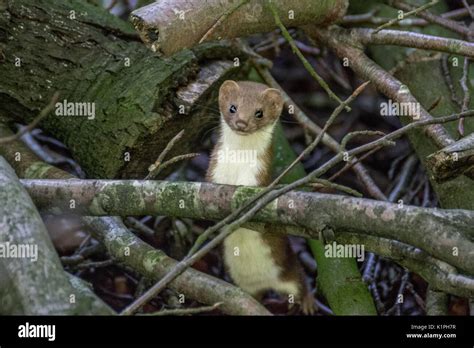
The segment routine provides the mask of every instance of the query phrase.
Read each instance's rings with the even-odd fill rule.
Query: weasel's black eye
[[[231,114],[232,113],[236,113],[237,109],[238,108],[234,105],[231,105],[229,110]]]
[[[260,119],[261,118],[263,117],[263,111],[261,110],[257,110],[255,113],[255,117]]]

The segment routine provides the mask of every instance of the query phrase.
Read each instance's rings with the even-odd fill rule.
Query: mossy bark
[[[187,93],[181,94],[177,93],[194,79],[200,70],[199,62],[201,58],[233,59],[239,55],[235,48],[218,44],[202,46],[195,51],[184,50],[166,59],[158,58],[142,44],[130,24],[83,0],[0,0],[0,114],[12,121],[30,122],[49,101],[56,90],[60,92],[60,102],[87,103],[95,108],[95,117],[76,116],[58,116],[54,112],[43,120],[40,127],[65,143],[74,157],[90,177],[112,178],[121,177],[142,178],[147,172],[147,167],[154,162],[168,141],[182,129],[187,130],[176,152],[185,153],[195,146],[202,132],[209,124],[202,108],[198,113],[196,104],[187,105]],[[197,104],[212,101],[210,94],[218,82],[217,78],[193,101]],[[182,104],[186,111],[180,114]],[[225,71],[232,70],[233,66],[229,66]],[[246,59],[240,55],[241,63]]]
[[[131,268],[138,273],[153,281],[156,281],[170,271],[178,262],[161,251],[153,248],[129,231],[120,218],[116,217],[88,217],[83,221],[92,230],[97,238],[102,241],[111,257],[125,266]],[[178,292],[188,298],[212,305],[218,302],[223,302],[219,309],[228,315],[269,315],[268,311],[249,295],[236,286],[191,268],[186,271],[170,284],[170,288]],[[72,175],[42,161],[35,155],[21,141],[17,140],[4,147],[0,147],[0,159],[2,155],[13,165],[18,175],[25,178],[48,179],[75,179]],[[93,297],[92,293],[87,291],[85,284],[78,278],[70,276],[70,282],[79,293],[87,297]],[[12,135],[11,131],[0,122],[0,138]],[[123,251],[128,248],[127,256]]]
[[[4,158],[0,156],[0,220],[0,248],[2,252],[0,259],[0,314],[35,315],[114,314],[112,310],[100,300],[82,287],[77,284],[72,284],[64,271],[40,216],[29,196],[19,182],[13,170]]]
[[[116,228],[115,218],[107,217],[99,219],[90,217],[85,218],[88,226],[93,229],[95,235],[105,246],[109,254],[118,262],[126,265],[153,282],[157,282],[179,263],[168,256],[162,251],[153,248],[125,229]],[[185,296],[207,304],[222,302],[220,309],[225,313],[233,315],[270,315],[263,305],[239,288],[219,279],[207,275],[192,268],[189,268],[170,283],[170,288]]]
[[[342,233],[351,232],[397,240],[417,247],[469,273],[474,271],[474,254],[473,231],[474,211],[433,209],[405,205],[402,209],[397,204],[353,197],[312,192],[292,191],[280,196],[258,212],[253,221],[288,224],[305,228],[298,235],[313,238],[319,238],[319,233],[331,230]],[[55,213],[63,212],[96,216],[126,216],[161,215],[212,220],[221,220],[260,192],[263,188],[212,184],[207,183],[128,180],[21,180],[23,184],[39,208]]]

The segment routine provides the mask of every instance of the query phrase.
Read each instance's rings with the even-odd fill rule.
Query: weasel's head
[[[246,135],[254,133],[261,129],[274,124],[278,119],[282,111],[283,105],[283,100],[279,90],[273,88],[269,88],[265,85],[258,83],[247,81],[237,81],[227,80],[221,86],[219,92],[219,109],[224,120],[233,131],[241,135]]]

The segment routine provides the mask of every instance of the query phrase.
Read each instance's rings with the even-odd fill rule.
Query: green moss
[[[231,207],[233,211],[240,207],[251,198],[258,194],[263,188],[251,187],[240,187],[235,190],[232,200],[232,205]],[[275,207],[277,203],[277,200],[273,200],[275,201],[270,202],[267,206],[259,211],[259,215],[263,218],[269,218],[274,215],[271,207]]]
[[[20,0],[9,2],[7,11],[0,12],[0,32],[5,32],[0,37],[3,52],[8,61],[13,62],[17,56],[23,60],[20,69],[11,64],[0,64],[2,83],[0,90],[0,113],[20,122],[29,123],[45,105],[55,91],[60,91],[60,101],[95,103],[95,118],[89,121],[86,117],[49,115],[39,126],[66,144],[75,159],[90,177],[104,178],[125,177],[142,179],[149,164],[156,160],[156,154],[162,150],[171,137],[183,128],[187,130],[181,150],[185,153],[207,123],[197,118],[177,116],[177,108],[173,103],[174,91],[194,77],[199,68],[197,56],[191,50],[183,50],[168,58],[159,58],[141,43],[128,23],[85,1],[67,0],[35,1]],[[215,45],[198,49],[201,57],[217,49]],[[70,19],[71,11],[75,11],[76,19]],[[130,155],[129,162],[124,158],[127,151]],[[174,127],[180,127],[174,134]]]
[[[155,202],[156,209],[161,211],[168,216],[179,216],[183,215],[179,212],[182,208],[186,210],[190,217],[197,217],[195,218],[203,217],[199,207],[195,207],[195,200],[197,200],[196,194],[198,194],[199,190],[194,191],[187,185],[181,182],[171,183],[166,182],[166,187],[160,185],[156,191],[155,189],[155,197],[159,197]]]
[[[47,178],[48,178],[48,172],[52,167],[44,162],[40,161],[31,164],[25,172],[24,174],[24,178],[40,179]]]
[[[155,269],[156,265],[161,263],[165,257],[162,253],[157,250],[151,250],[146,253],[146,254],[143,259],[143,266],[146,272],[147,273],[151,273],[155,271]]]

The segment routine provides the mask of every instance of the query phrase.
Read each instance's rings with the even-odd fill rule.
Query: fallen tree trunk
[[[199,0],[187,1],[161,0],[134,11],[131,16],[131,20],[139,33],[142,40],[154,51],[168,56],[186,48],[190,48],[201,42],[246,36],[257,33],[270,31],[277,28],[273,16],[266,6],[265,1],[257,0],[244,1],[222,0],[208,0],[204,2]],[[348,0],[298,0],[272,0],[285,26],[299,26],[307,24],[328,25],[335,22],[345,14],[348,4]]]
[[[178,261],[166,255],[163,251],[155,249],[142,241],[127,229],[119,217],[88,217],[83,221],[93,232],[95,237],[103,242],[109,254],[114,260],[118,260],[121,264],[154,281],[169,272]],[[230,315],[266,315],[270,314],[264,307],[248,294],[235,286],[212,276],[193,269],[187,269],[183,274],[170,284],[170,288],[191,299],[210,305],[221,302],[219,310]],[[72,175],[42,161],[35,155],[21,141],[16,140],[0,148],[0,156],[3,156],[13,164],[18,175],[28,178],[42,178],[75,179]],[[4,125],[0,124],[0,137],[12,136],[11,131]],[[73,278],[72,284],[84,289],[79,279]],[[124,248],[130,248],[129,257],[125,256],[123,252]],[[16,160],[20,154],[20,160]],[[159,258],[160,262],[156,263]]]
[[[2,81],[0,88],[0,114],[11,122],[30,123],[58,90],[60,99],[55,111],[40,123],[41,128],[63,142],[89,177],[114,178],[143,178],[147,173],[147,169],[172,137],[182,129],[186,131],[178,149],[181,154],[189,151],[199,142],[202,131],[208,128],[211,121],[206,107],[199,108],[215,101],[212,97],[220,81],[237,69],[232,62],[238,56],[242,65],[246,57],[233,46],[223,44],[208,44],[193,51],[184,50],[166,59],[159,58],[144,46],[130,24],[83,0],[2,0],[0,4],[0,74]],[[217,65],[212,64],[214,58],[218,59]],[[206,61],[200,69],[201,59]],[[177,149],[170,156],[177,155]]]
[[[113,310],[90,292],[77,284],[73,285],[65,272],[50,240],[45,227],[29,196],[18,181],[13,170],[0,155],[0,210],[0,281],[1,285],[0,290],[0,314],[47,315],[99,314],[106,315],[114,314]]]
[[[474,268],[474,212],[467,210],[453,210],[431,209],[405,205],[401,208],[396,204],[352,197],[294,191],[281,196],[257,213],[255,221],[289,224],[307,228],[305,238],[318,238],[319,233],[328,228],[335,230],[367,234],[397,240],[421,248],[434,256],[472,274]],[[243,187],[205,183],[152,181],[84,180],[21,180],[39,208],[53,212],[105,216],[122,216],[163,215],[201,219],[220,220],[259,192],[261,188]]]

